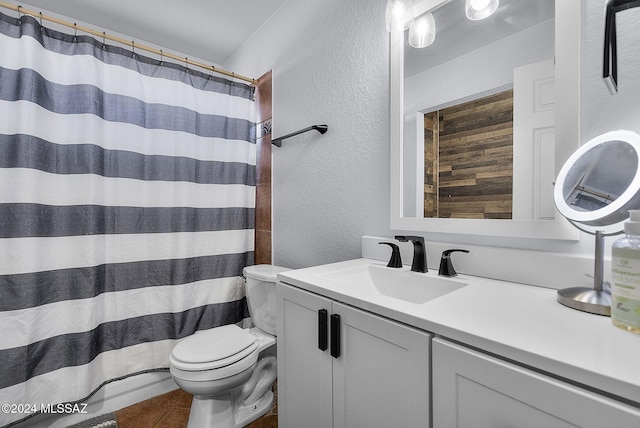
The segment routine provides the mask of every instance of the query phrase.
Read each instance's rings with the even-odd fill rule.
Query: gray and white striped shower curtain
[[[240,274],[244,266],[253,264],[255,209],[255,106],[252,87],[154,60],[85,36],[68,35],[41,27],[37,20],[24,16],[19,19],[0,14],[0,403],[29,404],[52,404],[81,401],[109,380],[151,370],[168,368],[168,356],[177,340],[199,330],[242,321],[248,316]],[[28,415],[0,412],[0,426],[10,424]]]

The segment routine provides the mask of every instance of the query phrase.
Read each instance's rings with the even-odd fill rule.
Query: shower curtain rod
[[[196,61],[191,60],[186,57],[182,57],[154,48],[136,43],[133,41],[129,41],[119,37],[85,27],[53,17],[42,14],[43,13],[27,9],[21,6],[16,6],[0,1],[0,7],[12,10],[24,14],[28,15],[58,24],[79,31],[104,39],[116,42],[130,47],[135,50],[138,49],[159,55],[163,58],[170,58],[185,64],[199,67],[215,73],[221,74],[253,84],[257,83],[256,79],[250,78],[212,66],[203,64]]]

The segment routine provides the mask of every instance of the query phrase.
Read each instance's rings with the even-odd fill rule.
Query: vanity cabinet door
[[[432,362],[433,392],[433,428],[493,428],[498,427],[521,428],[566,428],[570,427],[599,428],[605,427],[628,428],[640,428],[640,410],[597,394],[447,341],[437,338],[433,340]]]
[[[334,428],[353,428],[357,427],[370,428],[428,428],[430,424],[429,413],[430,409],[429,358],[431,335],[416,329],[351,307],[333,302],[332,314],[340,316],[340,356],[333,361],[333,394]]]
[[[430,396],[429,369],[430,335],[407,326],[284,284],[279,283],[277,287],[278,311],[278,424],[280,428],[423,428],[430,427]],[[327,340],[323,340],[319,326],[326,325]]]
[[[297,428],[301,427],[320,428],[329,428],[333,426],[332,407],[332,359],[328,353],[319,349],[319,310],[331,312],[331,300],[278,283],[277,288],[278,319],[277,324],[277,360],[278,382],[278,424],[280,428]]]

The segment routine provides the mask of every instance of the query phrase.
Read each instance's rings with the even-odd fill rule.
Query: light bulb
[[[490,1],[491,0],[470,0],[470,4],[473,9],[477,11],[484,9],[489,5]]]
[[[410,26],[414,19],[413,14],[413,5],[411,0],[388,0],[385,15],[386,27],[388,31],[404,31]]]
[[[434,42],[436,33],[436,24],[432,13],[429,12],[424,14],[418,18],[411,24],[409,32],[409,45],[415,48],[423,48],[429,46]]]
[[[499,5],[499,0],[466,0],[465,5],[465,12],[468,19],[473,20],[478,20],[485,19],[496,11]]]

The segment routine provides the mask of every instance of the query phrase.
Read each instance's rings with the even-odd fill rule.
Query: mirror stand
[[[562,304],[571,308],[599,315],[610,316],[611,312],[610,306],[611,300],[610,284],[604,281],[604,237],[618,235],[623,231],[607,234],[600,230],[594,233],[581,228],[572,221],[570,221],[575,227],[584,232],[595,236],[595,246],[594,273],[593,277],[594,283],[593,288],[583,287],[575,287],[558,290],[557,295],[557,301]]]
[[[590,313],[611,316],[611,294],[609,284],[604,282],[603,268],[604,262],[604,237],[621,234],[619,223],[629,218],[629,210],[640,208],[640,135],[632,131],[619,130],[608,132],[596,137],[579,147],[569,158],[559,172],[554,189],[554,201],[558,210],[576,228],[593,236],[594,233],[581,227],[598,228],[610,227],[617,232],[607,234],[602,230],[595,231],[595,256],[594,285],[593,289],[579,287],[559,290],[556,301],[566,306]]]

